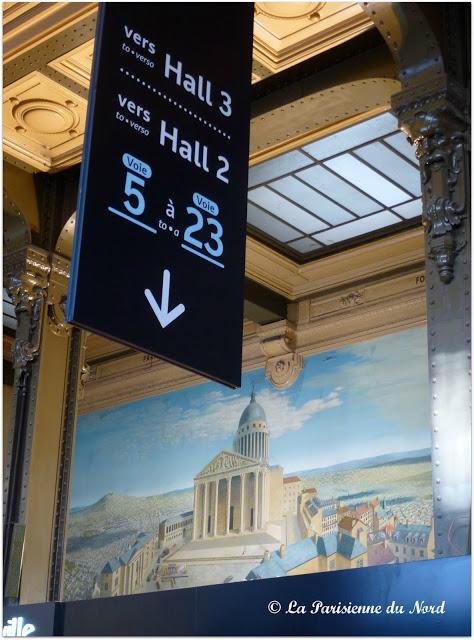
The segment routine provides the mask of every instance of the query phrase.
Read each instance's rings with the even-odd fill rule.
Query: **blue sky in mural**
[[[265,410],[271,435],[270,463],[283,465],[286,473],[327,466],[354,459],[430,447],[428,407],[426,330],[422,327],[305,358],[305,366],[296,383],[288,390],[277,390],[266,380],[262,369],[243,374],[242,389],[233,391],[213,382],[81,416],[78,420],[73,469],[72,507],[90,504],[109,492],[143,496],[192,487],[194,477],[221,449],[232,449],[233,438],[241,414],[247,404],[253,385],[259,402]]]

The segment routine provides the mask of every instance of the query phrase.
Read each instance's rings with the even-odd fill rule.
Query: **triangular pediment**
[[[233,470],[240,469],[246,469],[254,466],[258,464],[258,461],[243,455],[233,452],[224,450],[218,453],[201,471],[196,477],[196,479],[223,473]]]

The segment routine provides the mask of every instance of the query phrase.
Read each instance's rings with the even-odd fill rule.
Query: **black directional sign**
[[[75,236],[67,314],[67,321],[232,386],[240,386],[241,372],[242,324],[253,8],[253,3],[101,3],[99,11]]]

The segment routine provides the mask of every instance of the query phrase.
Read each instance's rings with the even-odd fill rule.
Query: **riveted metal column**
[[[56,508],[53,535],[51,543],[51,574],[49,599],[55,601],[63,599],[64,571],[66,555],[66,538],[72,463],[76,430],[77,406],[79,397],[84,385],[84,365],[86,333],[76,328],[72,328],[69,336],[69,352],[68,357],[63,426],[58,471],[56,498]]]
[[[393,98],[392,105],[402,128],[415,145],[420,165],[423,199],[423,223],[425,228],[427,315],[431,409],[435,545],[435,557],[442,557],[470,553],[471,412],[470,283],[470,181],[468,160],[469,138],[467,99],[463,89],[443,76],[427,85],[404,91]]]
[[[19,598],[25,535],[28,488],[34,427],[34,417],[37,389],[37,380],[39,368],[39,354],[46,293],[50,268],[47,253],[37,248],[29,246],[4,255],[4,283],[15,306],[17,321],[16,339],[12,349],[14,377],[7,460],[4,478],[3,505],[4,521],[4,596],[7,603],[17,602]]]
[[[69,272],[69,260],[30,245],[24,249],[6,256],[5,281],[17,311],[18,328],[13,350],[15,372],[14,397],[4,495],[6,568],[5,577],[5,595],[9,602],[41,602],[61,598],[61,581],[64,562],[64,551],[70,471],[75,426],[77,393],[80,383],[83,334],[64,323],[64,308]]]
[[[82,348],[82,337],[64,322],[64,309],[69,273],[69,260],[58,255],[49,254],[50,269],[48,291],[44,310],[39,355],[39,365],[36,382],[37,387],[33,418],[34,431],[32,444],[26,513],[26,526],[20,597],[22,603],[39,602],[59,598],[63,564],[70,468],[76,416],[76,400],[79,383]]]

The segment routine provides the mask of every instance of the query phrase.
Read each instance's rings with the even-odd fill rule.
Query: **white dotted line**
[[[136,80],[140,84],[146,87],[154,93],[176,106],[183,111],[201,122],[205,125],[222,135],[226,138],[230,140],[231,136],[224,131],[217,127],[200,116],[199,116],[176,101],[172,98],[163,93],[137,76],[128,72],[128,71],[120,67],[120,71],[132,79]]]

